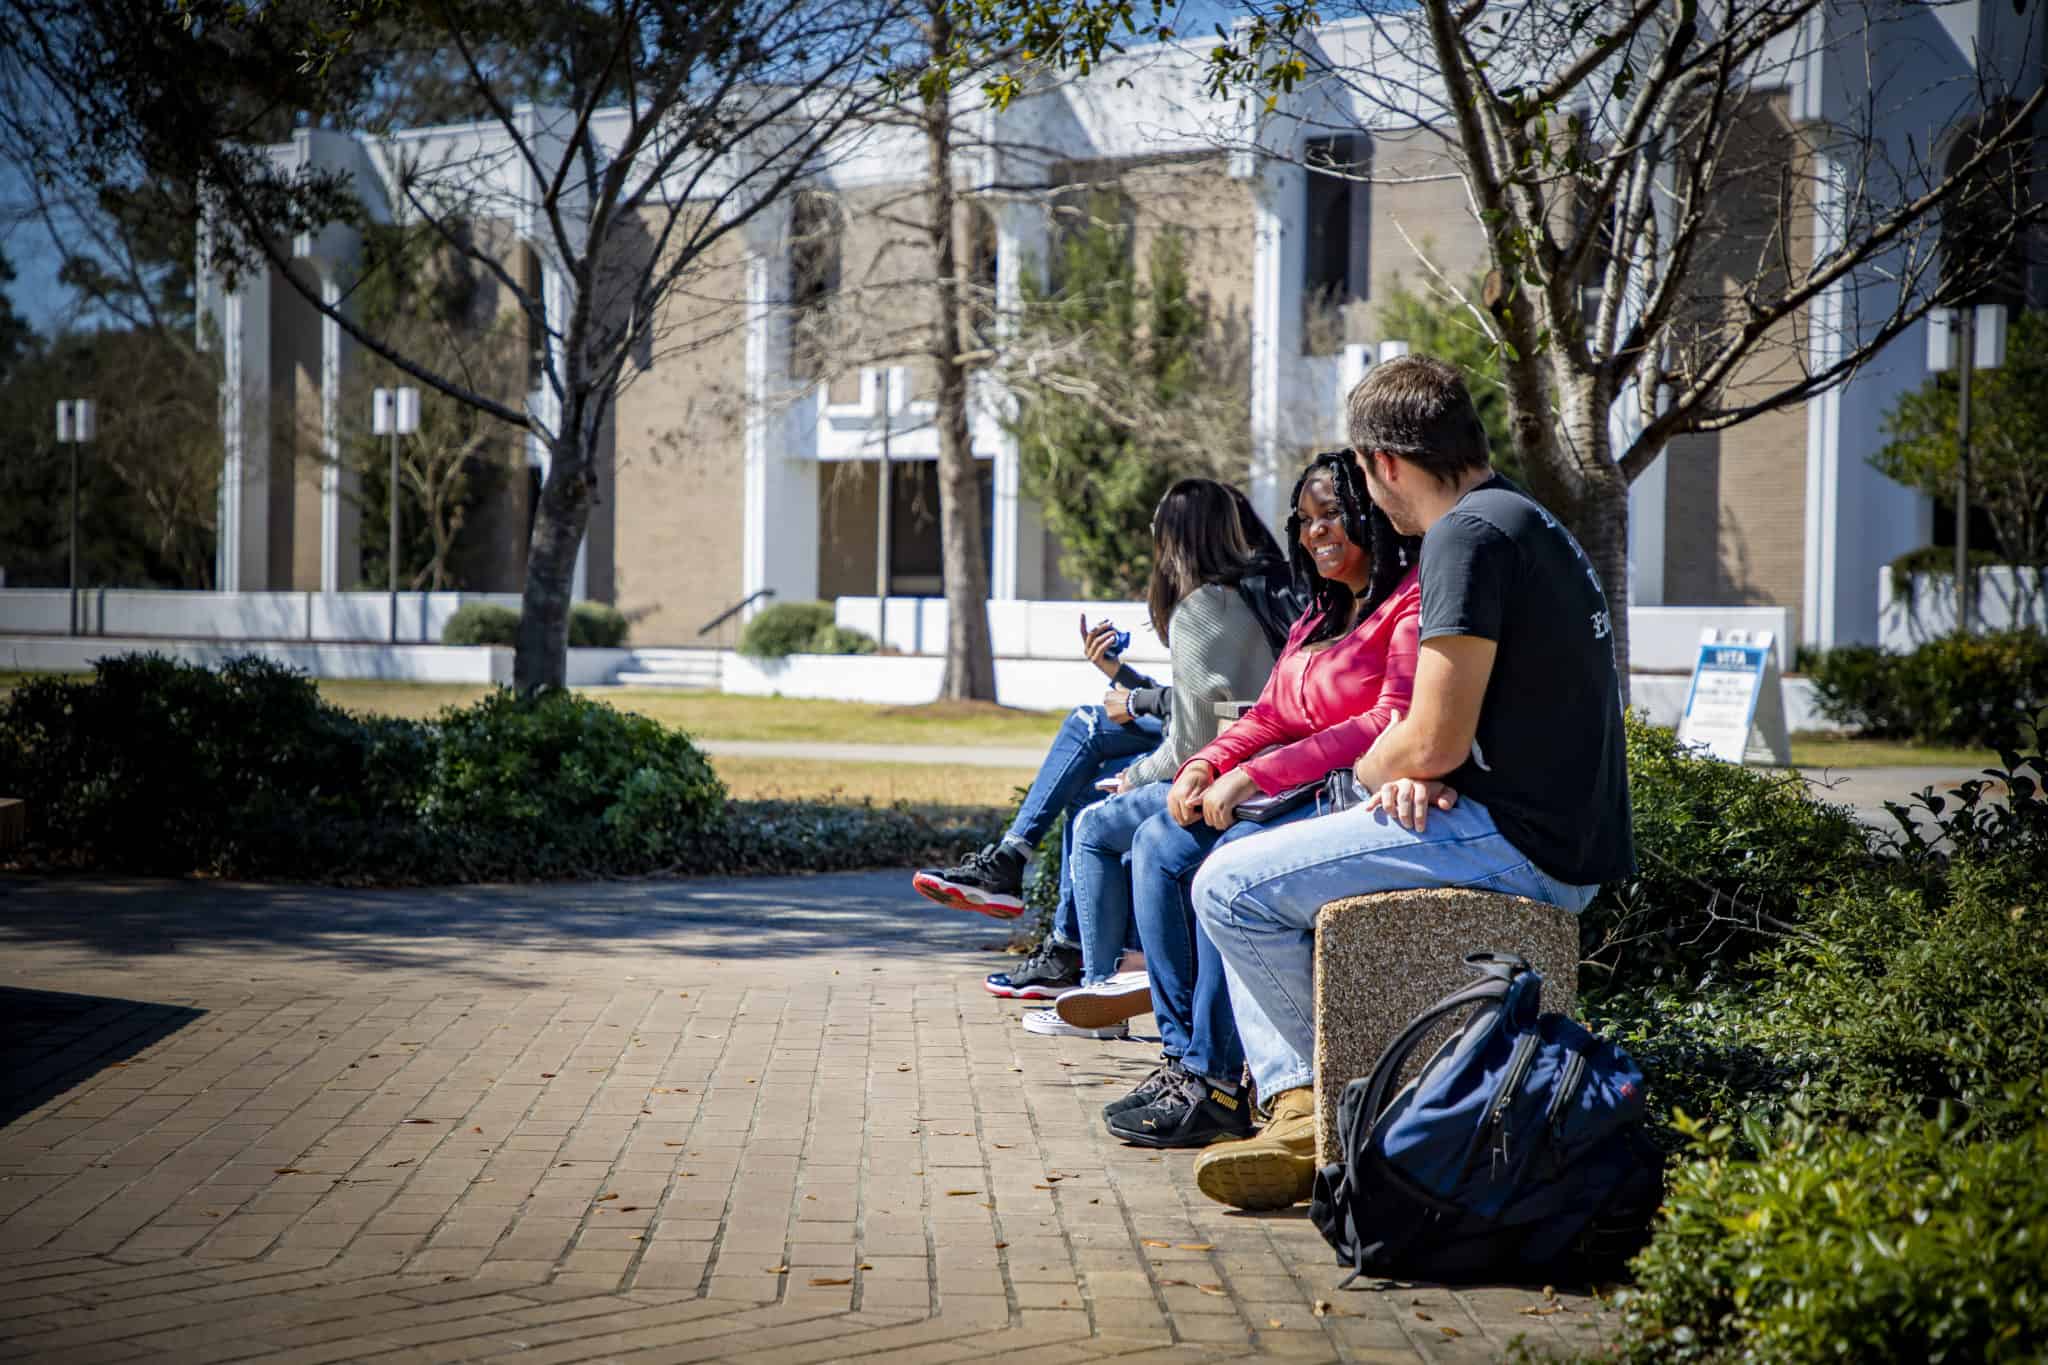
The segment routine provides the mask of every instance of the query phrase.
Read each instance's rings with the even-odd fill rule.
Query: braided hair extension
[[[1290,563],[1298,580],[1309,585],[1311,611],[1319,617],[1302,643],[1313,644],[1343,636],[1352,627],[1354,598],[1349,586],[1321,575],[1300,539],[1302,521],[1299,511],[1301,495],[1312,477],[1327,476],[1343,511],[1344,533],[1353,544],[1367,549],[1372,566],[1358,620],[1369,616],[1393,592],[1412,564],[1419,560],[1420,537],[1402,537],[1370,497],[1349,451],[1318,453],[1303,471],[1291,494],[1286,528]]]

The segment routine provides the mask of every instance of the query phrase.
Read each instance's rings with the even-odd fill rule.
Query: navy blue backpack
[[[1561,1014],[1540,1014],[1542,976],[1516,955],[1473,953],[1465,959],[1483,978],[1420,1014],[1383,1052],[1370,1077],[1350,1080],[1339,1101],[1336,1161],[1317,1171],[1309,1215],[1355,1276],[1366,1273],[1434,1280],[1545,1278],[1634,1251],[1661,1196],[1661,1161],[1642,1133],[1644,1076],[1626,1054]],[[1409,1056],[1438,1022],[1467,1009],[1470,1015],[1407,1086],[1394,1091]]]

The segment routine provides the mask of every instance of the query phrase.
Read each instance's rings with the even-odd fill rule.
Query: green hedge
[[[442,644],[515,646],[522,613],[510,608],[488,603],[468,603],[456,609],[443,629]],[[629,634],[629,622],[618,609],[602,603],[577,602],[570,609],[567,634],[570,647],[618,648],[624,646]]]
[[[827,654],[870,654],[876,652],[876,642],[864,633],[836,625],[833,605],[823,602],[789,602],[770,605],[752,617],[740,636],[737,651],[752,658],[771,659],[802,653]]]
[[[2048,940],[2042,889],[2048,882],[2048,802],[2042,801],[2044,716],[2020,725],[2020,746],[2002,757],[2005,797],[1993,801],[1985,784],[1916,799],[1922,822],[1902,826],[1888,851],[1806,896],[1797,923],[1766,930],[1739,975],[1685,984],[1590,985],[1583,1003],[1589,1023],[1623,1043],[1644,1067],[1665,1143],[1674,1153],[1665,1203],[1650,1244],[1633,1263],[1619,1338],[1605,1358],[1666,1361],[2029,1360],[2048,1352],[2048,1127],[2041,1118],[2048,1087]]]
[[[727,802],[720,781],[685,735],[573,693],[553,689],[526,700],[502,691],[428,721],[353,716],[323,701],[310,679],[267,661],[244,657],[211,671],[147,654],[104,659],[92,679],[32,679],[0,704],[0,789],[28,799],[31,865],[157,875],[209,875],[392,884],[566,876],[835,869],[947,858],[1000,834],[988,813],[941,821],[873,807]]]
[[[2048,636],[2037,630],[2021,629],[1932,639],[1908,653],[1892,654],[1867,646],[1850,646],[1804,656],[1803,665],[1815,688],[1819,709],[1831,720],[1870,736],[1906,738],[1925,743],[1998,747],[2015,742],[2020,721],[2048,702]]]

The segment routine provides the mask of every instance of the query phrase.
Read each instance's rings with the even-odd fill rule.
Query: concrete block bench
[[[1490,950],[1519,954],[1544,975],[1543,1009],[1569,1013],[1576,993],[1579,946],[1579,917],[1555,907],[1515,896],[1464,889],[1430,889],[1375,894],[1333,901],[1319,910],[1315,955],[1315,1092],[1318,1114],[1318,1160],[1333,1160],[1337,1101],[1352,1078],[1369,1075],[1385,1046],[1416,1016],[1445,995],[1479,979],[1462,962],[1468,952]],[[1456,1019],[1441,1024],[1411,1056],[1411,1076],[1458,1024]]]

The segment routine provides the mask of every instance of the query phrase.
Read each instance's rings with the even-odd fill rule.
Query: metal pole
[[[396,400],[394,396],[390,454],[388,498],[388,578],[390,605],[389,638],[394,645],[398,640],[399,545],[399,439],[396,416]]]
[[[81,606],[79,594],[80,518],[79,484],[80,468],[80,442],[69,442],[70,451],[69,474],[70,514],[68,582],[70,593],[70,634],[77,637],[81,632]]]
[[[1975,306],[1966,306],[1958,311],[1961,323],[1958,425],[1959,458],[1955,515],[1955,593],[1958,634],[1969,634],[1971,629],[1971,579],[1969,563],[1970,409],[1972,375],[1975,358]]]
[[[878,494],[877,553],[876,575],[878,608],[878,645],[886,645],[886,631],[891,531],[891,417],[892,383],[889,371],[885,370],[883,378],[882,416],[883,422]]]

